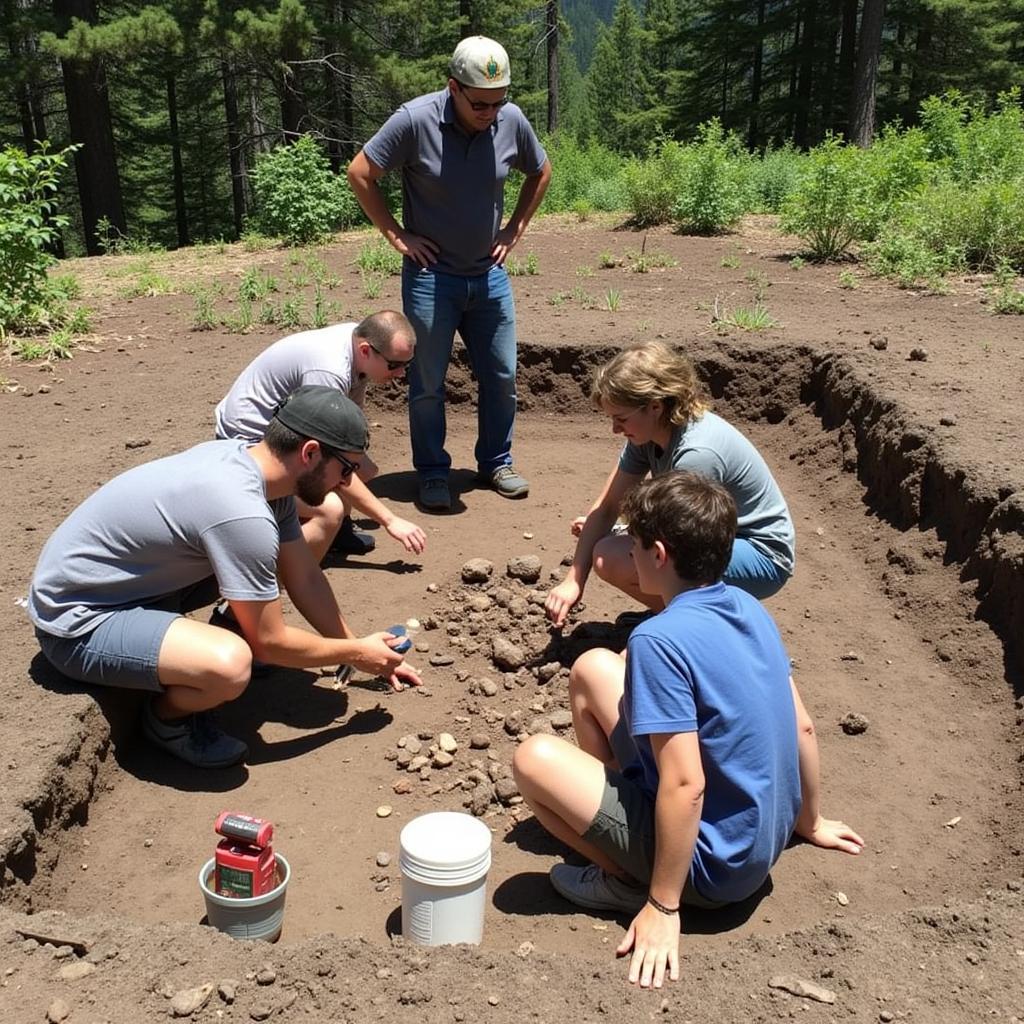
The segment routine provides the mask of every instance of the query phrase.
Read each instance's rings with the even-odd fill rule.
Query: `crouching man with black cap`
[[[254,658],[285,667],[306,668],[343,664],[387,678],[395,689],[420,683],[418,675],[388,643],[401,641],[384,632],[357,638],[345,621],[327,581],[303,539],[293,498],[314,506],[353,476],[368,445],[367,425],[360,408],[334,388],[309,386],[296,390],[275,414],[259,444],[219,439],[126,471],[85,500],[52,535],[39,557],[27,605],[44,655],[60,672],[83,682],[151,691],[142,725],[147,738],[185,761],[201,767],[223,767],[245,759],[247,746],[219,730],[207,712],[239,696],[249,683]],[[183,615],[212,602],[219,595],[226,599],[243,635]],[[315,632],[285,624],[278,579]]]

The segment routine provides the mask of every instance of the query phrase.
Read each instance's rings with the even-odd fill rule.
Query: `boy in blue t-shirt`
[[[522,794],[546,829],[594,862],[582,868],[560,863],[551,869],[551,882],[562,895],[583,907],[636,913],[617,953],[633,951],[628,981],[656,987],[679,976],[680,903],[709,909],[745,899],[760,888],[793,833],[813,844],[857,855],[864,841],[844,823],[820,817],[818,753],[814,727],[791,680],[787,655],[773,620],[755,598],[721,582],[736,531],[736,507],[724,487],[692,472],[673,471],[645,483],[628,497],[625,508],[641,590],[664,599],[665,610],[634,629],[624,657],[607,649],[590,650],[575,662],[568,686],[578,747],[550,735],[533,735],[517,749],[513,767]]]

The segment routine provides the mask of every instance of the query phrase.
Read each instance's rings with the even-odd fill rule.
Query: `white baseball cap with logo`
[[[466,87],[486,89],[507,88],[510,84],[510,72],[508,54],[498,42],[480,35],[464,38],[458,43],[450,62],[451,77]]]

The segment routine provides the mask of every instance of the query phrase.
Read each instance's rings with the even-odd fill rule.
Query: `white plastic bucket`
[[[255,897],[234,898],[222,896],[212,888],[216,861],[212,858],[206,862],[199,872],[199,884],[205,899],[208,921],[210,925],[236,939],[276,941],[282,930],[286,891],[290,876],[290,867],[284,856],[276,852],[276,868],[278,884],[272,891]]]
[[[487,875],[491,860],[491,832],[482,822],[467,814],[455,812],[433,812],[415,818],[402,829],[400,836],[400,866],[402,877],[402,931],[406,938],[419,944],[430,946],[461,943],[479,944],[483,931]]]

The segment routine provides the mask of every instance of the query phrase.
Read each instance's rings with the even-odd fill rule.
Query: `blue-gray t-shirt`
[[[765,461],[751,442],[737,429],[714,413],[707,412],[674,430],[665,450],[652,442],[640,445],[627,442],[620,456],[619,467],[623,473],[644,476],[649,472],[653,477],[672,470],[688,470],[717,481],[729,491],[736,503],[738,516],[737,536],[743,538],[785,572],[792,574],[795,562],[795,529],[785,500]]]
[[[523,112],[512,102],[501,108],[494,123],[483,131],[470,135],[459,125],[448,88],[422,96],[402,105],[364,146],[364,153],[374,165],[386,171],[401,169],[402,181],[402,216],[405,229],[434,241],[441,248],[434,270],[465,276],[485,274],[494,263],[489,253],[503,219],[504,184],[512,167],[531,177],[541,171],[548,157]]]
[[[302,536],[293,497],[267,501],[263,476],[242,441],[223,440],[202,443],[184,452],[129,469],[101,487],[74,510],[47,541],[38,561],[29,592],[28,609],[33,624],[48,634],[64,638],[86,635],[117,610],[146,606],[214,575],[224,598],[267,602],[280,596],[276,572],[280,544]]]
[[[660,779],[649,735],[697,732],[705,783],[701,820],[690,873],[695,887],[706,899],[727,902],[743,900],[760,887],[791,836],[801,808],[798,741],[788,658],[774,621],[757,600],[737,588],[720,583],[678,594],[663,612],[639,625],[628,640],[623,715],[638,750],[638,760],[623,771],[654,796]]]

